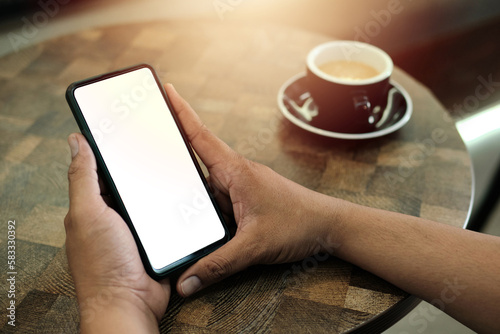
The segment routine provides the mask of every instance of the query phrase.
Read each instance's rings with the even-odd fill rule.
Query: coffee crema
[[[380,74],[376,69],[371,66],[361,62],[354,61],[338,60],[330,61],[319,66],[318,67],[321,71],[331,76],[347,80],[363,80],[371,78]]]

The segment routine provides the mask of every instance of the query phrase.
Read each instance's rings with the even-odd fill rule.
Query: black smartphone
[[[128,225],[135,239],[146,270],[151,277],[158,279],[197,260],[218,248],[229,239],[229,233],[221,213],[213,197],[181,125],[153,68],[145,63],[73,83],[67,89],[66,98],[81,131],[88,141],[95,155],[101,174],[116,205],[116,209]]]

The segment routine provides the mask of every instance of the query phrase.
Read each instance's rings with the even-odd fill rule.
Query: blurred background
[[[463,102],[463,98],[474,92],[478,76],[500,78],[500,67],[497,60],[500,28],[500,2],[493,0],[361,0],[355,1],[327,0],[176,0],[86,0],[0,0],[0,38],[0,55],[11,52],[18,47],[24,47],[47,39],[96,26],[103,26],[131,22],[170,19],[246,20],[254,22],[263,21],[295,26],[341,39],[353,39],[370,43],[381,47],[391,55],[397,65],[428,86],[457,118],[474,112],[500,98],[500,92],[495,92],[486,100],[479,101],[479,105],[461,112],[453,104]],[[49,14],[48,22],[40,19],[37,35],[27,40],[9,38],[8,33],[21,33],[27,21],[36,22],[36,13],[42,10]]]
[[[353,1],[331,0],[100,0],[0,0],[0,57],[16,51],[21,56],[24,48],[45,40],[94,27],[145,21],[186,19],[197,20],[269,22],[297,27],[340,39],[358,40],[376,45],[387,51],[397,65],[429,88],[437,97],[458,123],[460,132],[466,132],[472,123],[481,130],[485,124],[494,124],[475,137],[472,143],[466,142],[471,152],[476,180],[476,198],[473,228],[487,233],[500,235],[500,209],[496,187],[500,183],[498,170],[499,154],[500,109],[494,109],[500,102],[500,42],[500,2],[496,0],[361,0]],[[411,322],[407,316],[386,333],[471,333],[471,331],[443,314],[430,322],[425,329],[409,326]],[[489,93],[483,98],[477,98],[476,88],[486,83]],[[475,123],[470,120],[487,113],[494,116]]]

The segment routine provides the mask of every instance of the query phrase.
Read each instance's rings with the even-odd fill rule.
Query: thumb
[[[248,249],[247,248],[241,235],[237,235],[231,240],[220,248],[205,257],[201,259],[185,271],[179,278],[177,284],[177,290],[180,295],[187,297],[207,287],[208,286],[245,269],[253,263],[254,258],[242,250]]]
[[[75,132],[68,137],[68,141],[71,151],[72,160],[68,170],[69,190],[70,206],[80,202],[79,198],[87,199],[87,198],[100,195],[100,189],[98,181],[97,167],[94,155],[84,136]]]

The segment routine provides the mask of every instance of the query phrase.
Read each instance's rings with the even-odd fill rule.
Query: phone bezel
[[[191,264],[220,247],[229,240],[230,234],[226,222],[197,160],[183,128],[165,91],[153,67],[147,64],[136,65],[91,77],[83,80],[77,81],[69,85],[66,92],[66,99],[81,132],[87,140],[95,156],[98,168],[105,184],[110,192],[116,207],[114,208],[126,222],[136,242],[141,259],[148,274],[153,278],[158,280],[170,275]],[[106,165],[95,140],[86,121],[75,97],[75,90],[81,87],[114,77],[138,70],[145,68],[150,70],[161,93],[179,130],[185,145],[215,209],[225,232],[224,237],[217,241],[187,256],[160,269],[153,268],[150,263],[141,241],[130,218],[111,175]]]

